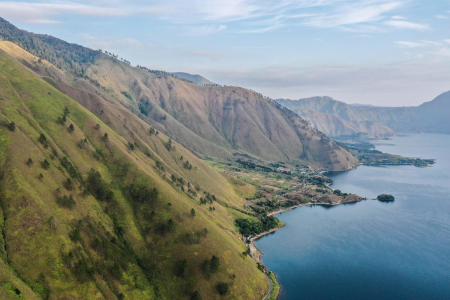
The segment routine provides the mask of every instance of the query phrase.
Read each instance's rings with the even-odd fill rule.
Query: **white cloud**
[[[408,18],[401,16],[392,16],[391,19],[398,20],[405,20]]]
[[[369,25],[386,19],[386,14],[403,6],[409,0],[225,0],[174,0],[170,1],[162,0],[143,1],[139,0],[73,0],[69,1],[65,0],[33,0],[36,2],[0,2],[0,10],[2,14],[20,22],[31,23],[42,23],[51,24],[56,22],[65,15],[80,15],[100,17],[126,17],[138,15],[154,15],[170,22],[189,25],[186,34],[193,35],[200,33],[211,34],[222,30],[216,30],[223,24],[240,21],[244,32],[251,33],[257,33],[273,31],[283,27],[300,25],[327,28],[341,26]],[[402,16],[393,16],[399,20]],[[301,24],[297,24],[299,19],[302,19]]]
[[[346,65],[326,65],[292,66],[277,67],[257,69],[209,70],[197,70],[205,76],[228,85],[236,84],[254,89],[273,98],[284,98],[297,99],[310,96],[327,95],[349,103],[367,103],[390,106],[411,105],[417,105],[431,100],[440,93],[449,90],[450,73],[447,71],[450,67],[450,59],[433,60],[413,59],[406,61],[388,64]],[[421,58],[420,54],[413,57]]]
[[[450,57],[450,48],[442,47],[432,53],[440,56]]]
[[[45,24],[53,24],[59,21],[51,19],[63,14],[82,15],[100,17],[123,17],[142,14],[145,15],[167,13],[173,9],[166,5],[164,5],[142,7],[124,6],[100,6],[81,4],[65,1],[67,2],[47,3],[42,3],[38,2],[34,3],[26,2],[0,2],[0,11],[4,17],[6,17],[26,23]]]
[[[448,16],[440,15],[436,15],[436,18],[443,19],[449,19],[449,17]]]
[[[98,49],[107,50],[110,52],[115,52],[121,50],[134,48],[144,46],[141,42],[135,39],[129,39],[131,38],[123,39],[117,39],[104,37],[100,37],[94,36],[87,34],[81,34],[80,37],[88,46],[94,49]]]
[[[206,25],[202,26],[191,26],[187,27],[183,35],[197,37],[201,36],[205,36],[210,35],[224,30],[228,27],[224,25]]]
[[[421,31],[430,30],[430,28],[428,24],[413,23],[414,22],[405,21],[392,20],[388,21],[385,21],[383,24],[397,28],[404,29],[410,29],[417,30]]]
[[[397,45],[408,48],[420,48],[430,46],[426,44],[421,42],[413,42],[403,41],[399,41],[395,43],[397,44]]]
[[[444,39],[443,42],[450,44],[450,39]]]
[[[363,1],[359,2],[340,6],[333,12],[313,18],[304,24],[317,27],[333,27],[345,25],[362,24],[381,20],[384,14],[399,8],[403,5],[403,2],[397,1]]]

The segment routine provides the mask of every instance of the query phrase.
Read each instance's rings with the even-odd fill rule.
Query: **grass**
[[[273,288],[271,293],[269,297],[269,300],[277,300],[277,298],[279,295],[281,287],[280,286],[278,282],[274,273],[272,272],[270,272],[269,277],[272,281],[273,285]]]
[[[194,289],[198,289],[204,299],[219,299],[214,285],[219,281],[229,282],[233,287],[230,297],[237,299],[258,299],[268,283],[251,260],[243,258],[244,244],[236,238],[235,218],[242,214],[229,207],[242,204],[242,196],[236,189],[239,185],[220,174],[177,143],[174,150],[168,151],[164,145],[169,138],[163,134],[148,136],[148,126],[135,116],[113,106],[104,108],[117,120],[108,125],[70,98],[61,93],[0,51],[0,81],[2,93],[8,99],[0,102],[0,118],[12,120],[18,125],[13,133],[0,126],[0,163],[6,176],[0,180],[0,197],[6,222],[5,233],[9,261],[12,274],[0,282],[21,286],[32,295],[42,297],[47,284],[53,297],[90,298],[101,298],[105,295],[124,295],[129,299],[176,298],[187,298]],[[59,161],[65,155],[84,178],[91,168],[99,171],[103,179],[114,192],[115,200],[110,203],[101,202],[90,195],[83,195],[83,181],[74,178],[75,188],[67,192],[62,183],[70,176]],[[161,195],[152,207],[131,202],[123,188],[135,181],[142,181],[158,189]],[[113,278],[110,271],[114,260],[104,259],[92,244],[95,237],[100,237],[107,242],[118,253],[125,253],[126,266],[120,267],[121,279]],[[85,260],[99,265],[99,273],[88,277],[88,281],[80,282],[73,268],[68,266],[66,258],[71,251],[78,261]],[[193,185],[200,185],[201,190],[196,197],[191,197],[169,182],[170,173],[182,177]],[[208,279],[201,273],[200,264],[213,255],[220,257],[222,265],[219,272]],[[187,258],[192,266],[188,281],[174,277],[173,266],[175,259]],[[72,210],[59,207],[56,201],[57,188],[64,194],[73,196],[76,204]],[[156,225],[171,219],[176,225],[172,232],[163,236],[156,233]],[[197,243],[184,243],[185,234],[193,234],[206,228],[209,233]],[[204,195],[204,190],[214,195],[221,201],[210,205],[199,205],[199,197]],[[65,107],[69,107],[71,112],[64,127],[55,122]],[[82,239],[74,241],[68,235],[79,227]],[[41,133],[45,134],[49,144],[48,149],[37,141]],[[126,147],[129,140],[141,144],[134,152]],[[181,155],[193,165],[193,170],[184,169]],[[82,149],[76,144],[85,137],[90,147]],[[102,150],[105,159],[95,159],[94,149]],[[45,158],[51,163],[47,171],[39,165]],[[150,257],[148,270],[139,262],[147,256]],[[164,172],[155,168],[156,159],[164,164]],[[149,221],[147,212],[156,211],[155,220]],[[72,134],[65,129],[72,122],[75,128]],[[109,136],[108,144],[101,140],[105,131]],[[143,153],[144,149],[151,150],[152,159]],[[194,207],[197,215],[192,219],[189,213]],[[118,225],[123,229],[123,235],[116,234]],[[30,166],[25,163],[30,157],[35,163]],[[124,115],[127,119],[127,131],[123,125]],[[59,156],[53,158],[52,147]],[[236,274],[236,282],[231,279],[231,274]],[[0,297],[6,290],[0,287]],[[41,274],[45,274],[45,279],[40,281]],[[209,206],[214,206],[216,210],[210,211]]]

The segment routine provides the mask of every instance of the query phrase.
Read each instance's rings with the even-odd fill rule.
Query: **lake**
[[[282,299],[450,299],[450,135],[428,134],[414,134],[396,137],[388,141],[374,141],[379,151],[411,157],[430,158],[437,159],[436,164],[427,168],[419,168],[412,166],[362,167],[346,172],[336,172],[329,174],[334,182],[333,188],[372,199],[383,193],[393,194],[396,198],[395,202],[387,203],[371,200],[331,207],[317,206],[302,207],[276,216],[287,225],[283,229],[259,239],[255,244],[264,254],[262,261],[277,277],[282,287]]]

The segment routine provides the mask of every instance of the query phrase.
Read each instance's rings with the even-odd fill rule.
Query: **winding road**
[[[267,294],[263,299],[264,300],[268,300],[272,292],[273,288],[273,283],[271,279],[267,274],[265,271],[264,274],[268,280],[269,282],[269,290]],[[254,259],[253,253],[254,252],[250,251],[251,256],[253,260],[254,260],[256,264],[257,262],[255,258]]]
[[[273,289],[273,283],[269,276],[265,273],[264,274],[269,281],[270,287],[269,285],[269,290],[267,294],[264,299],[264,300],[268,300],[270,296]]]

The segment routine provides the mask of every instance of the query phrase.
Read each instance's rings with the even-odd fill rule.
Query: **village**
[[[332,180],[321,170],[315,169],[311,166],[287,165],[281,162],[265,162],[253,159],[248,156],[239,156],[236,160],[216,161],[210,164],[214,167],[220,169],[225,173],[243,181],[255,187],[256,191],[253,195],[246,197],[246,201],[244,209],[249,212],[253,212],[262,215],[271,215],[303,205],[313,204],[322,205],[333,205],[357,202],[365,199],[355,194],[348,194],[331,188]]]

